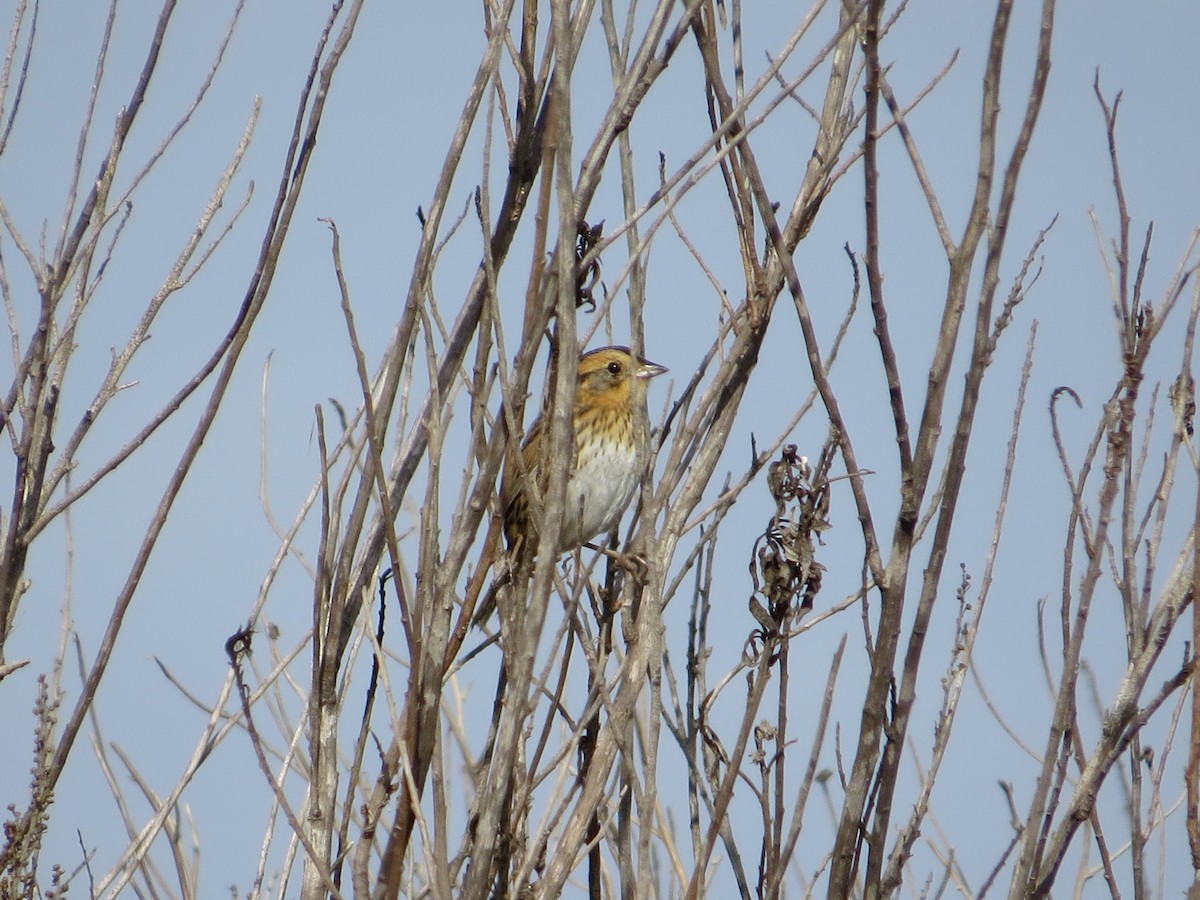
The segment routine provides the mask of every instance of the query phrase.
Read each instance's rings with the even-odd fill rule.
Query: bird
[[[631,502],[639,484],[650,441],[647,395],[650,380],[668,370],[663,366],[640,357],[624,346],[607,346],[587,351],[579,357],[573,416],[573,451],[576,459],[567,483],[564,514],[557,546],[558,556],[572,551],[613,528]],[[526,484],[545,482],[540,477],[548,464],[548,422],[540,416],[530,428],[520,450],[520,462],[510,453],[501,481],[498,521],[494,520],[484,547],[483,559],[467,591],[467,603],[473,603],[493,562],[497,532],[502,529],[510,559],[516,564],[538,548],[537,525],[531,513]],[[489,590],[472,621],[482,627],[493,614],[496,590]]]

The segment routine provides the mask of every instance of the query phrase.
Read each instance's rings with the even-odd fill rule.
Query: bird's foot
[[[585,545],[599,552],[611,560],[637,582],[644,582],[648,574],[648,563],[642,555],[637,553],[626,553],[608,548],[589,544]]]

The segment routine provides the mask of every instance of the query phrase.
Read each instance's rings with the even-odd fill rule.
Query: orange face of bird
[[[624,406],[632,403],[639,404],[645,400],[649,379],[668,371],[665,367],[635,356],[625,347],[604,347],[585,354],[579,361],[576,406]]]

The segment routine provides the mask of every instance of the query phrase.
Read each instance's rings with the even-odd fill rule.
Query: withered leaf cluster
[[[749,607],[765,636],[779,634],[786,629],[789,618],[796,619],[812,609],[814,597],[820,590],[824,566],[816,560],[816,549],[821,543],[821,533],[828,529],[829,493],[828,471],[832,462],[834,445],[831,441],[826,444],[814,470],[793,443],[783,447],[779,458],[768,467],[767,484],[775,504],[775,511],[763,533],[755,542],[750,570],[755,590],[749,600]]]

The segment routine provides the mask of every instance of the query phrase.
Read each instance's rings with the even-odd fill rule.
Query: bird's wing
[[[542,454],[540,447],[543,421],[540,416],[531,426],[521,447],[521,466],[515,453],[510,451],[501,484],[501,500],[504,517],[504,529],[506,542],[510,550],[516,550],[518,541],[523,537],[528,516],[528,505],[525,486],[529,480],[535,482],[539,476]]]

